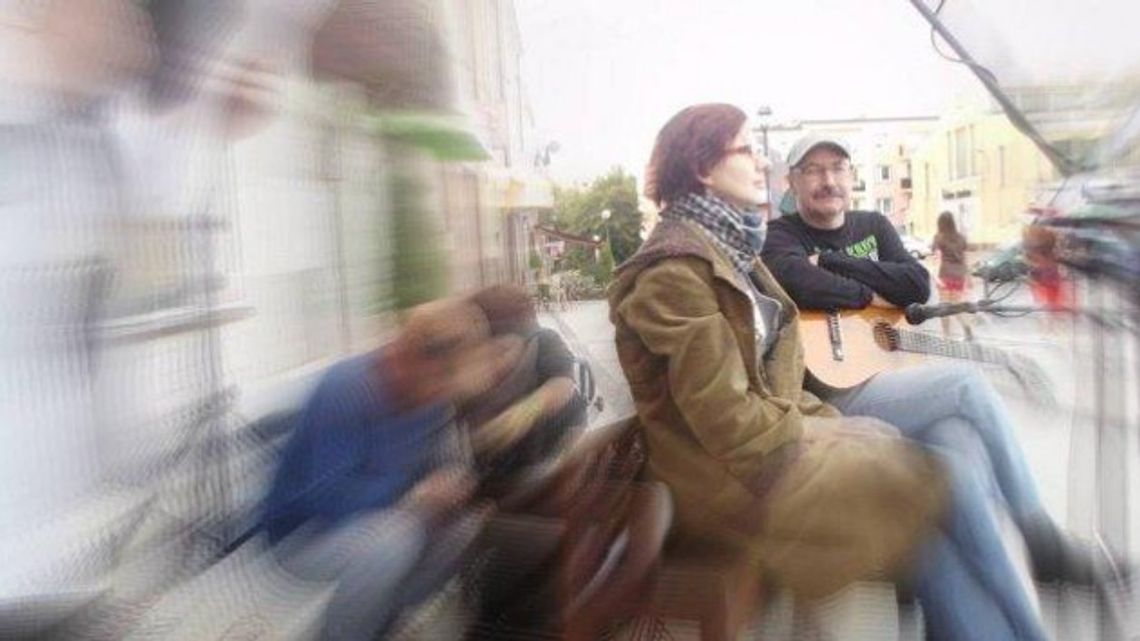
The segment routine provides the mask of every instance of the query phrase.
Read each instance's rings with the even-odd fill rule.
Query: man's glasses
[[[852,168],[850,164],[845,163],[841,163],[828,167],[816,164],[810,164],[794,169],[801,175],[813,180],[820,180],[829,174],[837,179],[844,179],[852,177]]]

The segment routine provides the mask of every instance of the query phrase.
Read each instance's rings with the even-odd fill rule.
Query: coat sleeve
[[[731,325],[720,309],[712,284],[711,268],[700,259],[670,259],[647,269],[639,275],[631,292],[619,303],[618,314],[652,353],[667,358],[668,388],[674,402],[701,445],[709,454],[725,463],[732,474],[748,485],[763,481],[771,471],[769,460],[783,460],[795,450],[802,432],[803,418],[796,403],[788,399],[762,395],[750,387],[745,365]]]

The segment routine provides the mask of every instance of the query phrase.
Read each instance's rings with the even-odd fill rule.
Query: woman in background
[[[962,301],[969,286],[969,272],[966,260],[968,242],[965,236],[957,230],[955,221],[951,211],[942,211],[937,220],[938,231],[932,242],[932,249],[939,257],[938,285],[940,298],[942,302],[957,302]],[[965,338],[969,341],[973,339],[971,323],[965,315],[960,314],[953,317],[961,324]],[[949,335],[951,317],[943,317],[941,321],[944,333]]]

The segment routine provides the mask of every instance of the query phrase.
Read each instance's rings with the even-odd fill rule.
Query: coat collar
[[[651,265],[666,258],[685,257],[696,257],[709,263],[712,268],[714,277],[730,285],[742,295],[748,297],[751,289],[743,276],[697,225],[686,221],[666,219],[656,225],[650,236],[636,254],[618,267],[616,271],[618,277],[616,283],[632,283],[637,274]],[[758,258],[754,263],[754,269],[765,294],[779,301],[788,314],[796,315],[796,306]]]
[[[640,272],[663,259],[681,257],[698,257],[711,265],[715,277],[731,285],[743,295],[747,295],[748,284],[723,253],[716,248],[713,243],[696,224],[679,220],[665,219],[658,223],[649,237],[635,255],[619,266],[616,270],[619,282],[634,278]]]

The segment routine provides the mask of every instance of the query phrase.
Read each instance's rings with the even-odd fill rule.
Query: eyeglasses
[[[805,166],[795,168],[795,171],[808,178],[814,180],[818,180],[822,179],[829,174],[833,176],[837,179],[844,179],[852,177],[852,168],[850,164],[842,163],[830,167],[814,164],[809,164]]]
[[[760,154],[754,149],[753,145],[749,144],[745,144],[725,150],[725,156],[737,155],[737,154],[750,156],[754,158],[759,158]]]

